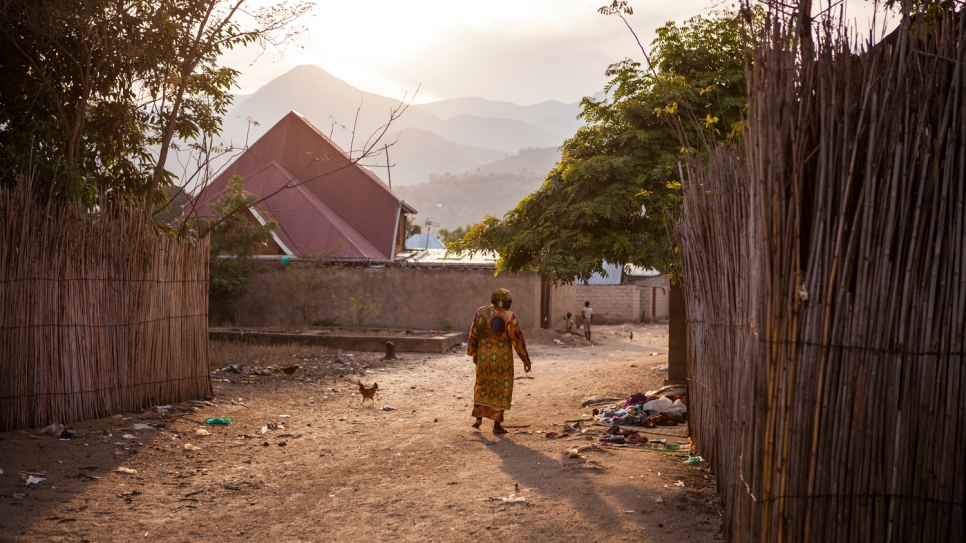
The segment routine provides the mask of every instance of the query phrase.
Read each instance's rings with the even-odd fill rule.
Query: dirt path
[[[323,353],[315,360],[294,360],[306,369],[293,375],[249,376],[216,372],[216,397],[208,404],[170,416],[134,414],[91,421],[70,428],[80,435],[68,442],[34,432],[0,433],[0,541],[384,541],[660,541],[703,542],[723,539],[713,479],[701,465],[682,465],[679,458],[652,452],[586,450],[577,458],[568,458],[570,448],[589,444],[599,426],[565,439],[546,439],[543,434],[591,412],[579,404],[589,395],[621,397],[660,385],[666,373],[652,369],[665,364],[666,326],[635,326],[635,339],[629,340],[626,327],[596,327],[593,348],[576,339],[557,346],[550,336],[529,338],[534,378],[515,380],[514,405],[505,422],[512,433],[495,437],[487,420],[482,432],[469,428],[474,366],[462,353],[420,356],[403,352],[401,361],[381,366],[373,353]],[[331,378],[331,374],[363,371],[363,381],[380,383],[375,407],[360,407],[353,376]],[[19,471],[41,472],[45,480],[29,487],[19,478]],[[205,417],[230,416],[230,426],[205,425]],[[282,426],[261,434],[262,427],[274,421]],[[117,473],[118,466],[137,470],[137,475]],[[152,430],[134,430],[134,424],[151,424]],[[203,427],[213,435],[195,435]]]

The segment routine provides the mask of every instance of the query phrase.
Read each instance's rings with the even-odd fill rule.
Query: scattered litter
[[[622,398],[610,397],[599,397],[593,396],[587,398],[581,403],[581,407],[586,407],[592,405],[604,403],[614,402],[622,400]]]
[[[700,463],[704,461],[702,456],[698,455],[700,456],[696,456],[690,457],[683,461],[683,463],[687,464],[691,464]]]
[[[675,486],[680,487],[684,487],[685,485],[684,481],[682,480],[677,480],[679,481],[675,482]]]
[[[281,414],[277,416],[280,418],[290,418],[291,416],[292,415],[285,414]]]
[[[201,447],[195,446],[193,444],[187,443],[184,445],[184,449],[190,451],[194,451],[201,450]]]
[[[558,339],[553,339],[553,340],[556,345],[563,345],[566,344],[562,341]]]
[[[136,475],[138,470],[125,467],[119,467],[115,470],[119,473],[123,473],[125,474]]]
[[[131,434],[124,434],[122,437],[124,438],[122,439],[133,440],[137,439],[137,437]]]
[[[198,436],[208,436],[212,434],[207,430],[202,428],[201,429],[197,429],[195,433]]]
[[[212,418],[206,419],[206,424],[212,424],[227,425],[231,423],[231,419],[227,417],[222,418]]]
[[[259,431],[260,434],[262,435],[266,434],[268,430],[268,426],[267,425],[263,425]]]
[[[148,430],[152,430],[153,428],[154,427],[149,424],[142,423],[138,423],[133,426],[133,430],[138,431]]]
[[[20,500],[24,499],[27,496],[23,493],[19,492],[16,492],[10,495],[13,499]]]
[[[38,484],[46,479],[41,477],[36,477],[32,475],[29,475],[26,480],[26,485],[34,484]]]
[[[45,478],[47,473],[39,471],[20,471],[19,476],[21,481],[26,481],[30,476],[36,477]]]
[[[663,503],[664,500],[659,496],[655,498],[655,502],[659,503]]]
[[[544,437],[548,439],[557,439],[570,436],[569,432],[562,432],[558,434],[558,433],[552,431],[545,433]]]
[[[58,423],[54,423],[42,429],[39,433],[43,434],[56,435],[60,435],[65,429],[63,425]]]
[[[631,514],[636,512],[633,510],[627,510],[623,512],[626,514]]]
[[[525,502],[526,498],[522,496],[518,496],[514,493],[511,493],[509,496],[501,498],[501,500],[507,503],[518,503]]]
[[[396,409],[390,406],[386,405],[379,408],[380,410],[385,411],[395,411]]]
[[[3,471],[1,467],[0,470],[0,475],[3,475]]]

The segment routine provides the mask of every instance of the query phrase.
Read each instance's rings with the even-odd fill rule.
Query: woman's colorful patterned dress
[[[498,423],[503,421],[503,411],[510,409],[514,379],[513,350],[517,352],[521,359],[529,365],[529,358],[523,334],[513,312],[507,309],[501,309],[491,306],[485,306],[478,310],[472,325],[467,346],[467,354],[474,357],[476,369],[473,416],[490,418]]]

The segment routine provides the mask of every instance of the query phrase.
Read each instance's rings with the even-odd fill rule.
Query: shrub
[[[372,301],[370,293],[359,296],[349,296],[337,304],[338,312],[346,326],[353,327],[364,327],[368,325],[382,313],[382,305]]]

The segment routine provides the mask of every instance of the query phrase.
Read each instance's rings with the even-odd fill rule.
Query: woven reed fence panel
[[[718,478],[729,541],[845,541],[922,542],[966,540],[966,359],[963,352],[966,329],[966,39],[966,27],[950,12],[927,28],[913,26],[908,18],[890,39],[859,55],[844,36],[825,37],[803,52],[780,21],[757,41],[749,77],[749,116],[743,149],[713,149],[706,163],[691,165],[679,233],[690,325],[689,362],[692,434],[701,453],[709,457]]]
[[[67,423],[177,401],[201,398],[212,393],[208,369],[207,286],[207,242],[190,242],[154,233],[131,211],[103,211],[96,220],[88,220],[80,210],[63,207],[41,207],[28,195],[29,189],[0,191],[0,417],[0,431],[44,425],[54,422]]]

